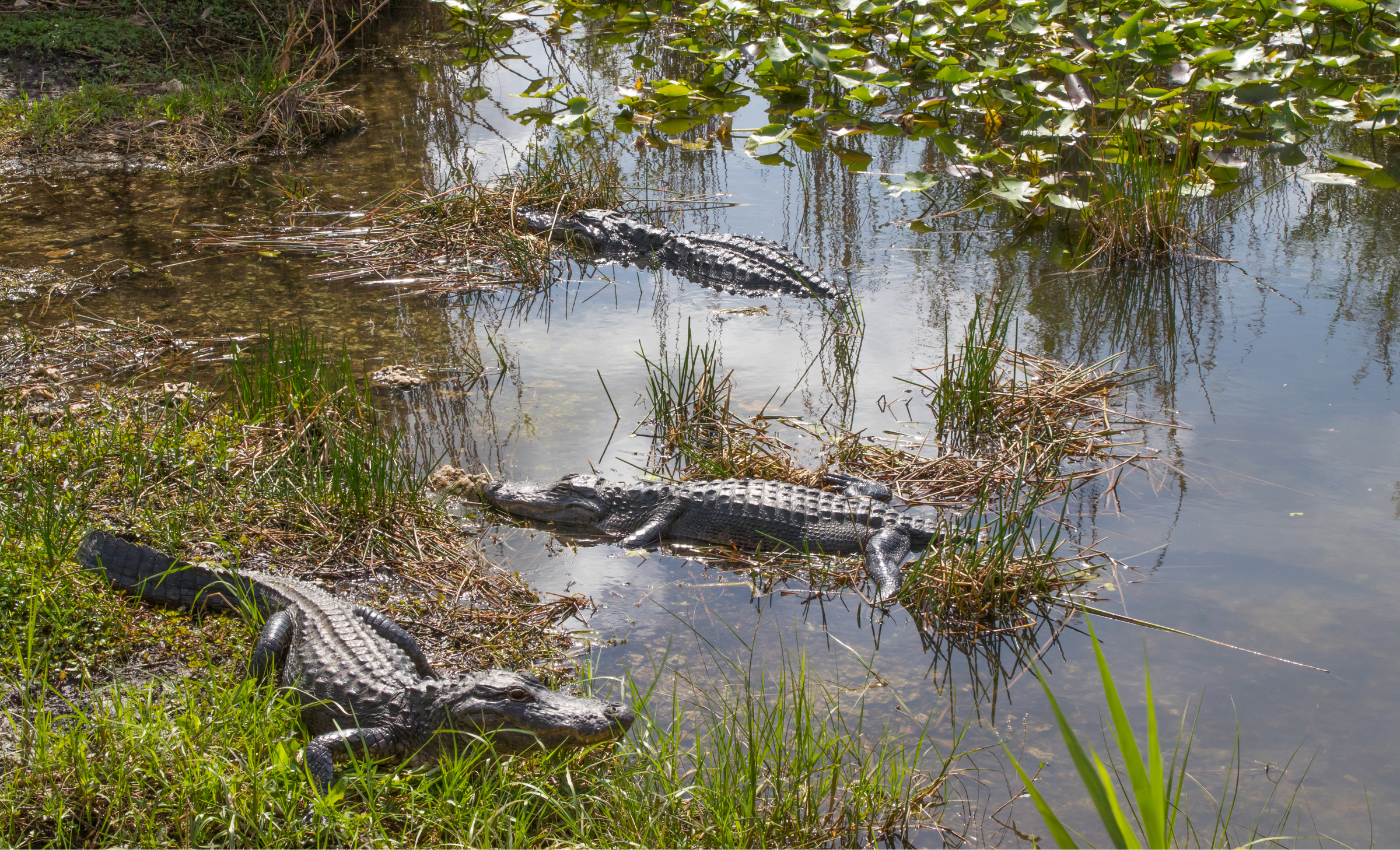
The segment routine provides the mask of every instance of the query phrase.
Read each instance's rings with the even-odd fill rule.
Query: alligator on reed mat
[[[864,553],[867,572],[877,585],[876,603],[885,603],[898,596],[903,580],[901,566],[907,555],[941,539],[936,520],[906,514],[887,505],[893,493],[883,484],[844,474],[829,474],[828,481],[846,488],[839,494],[787,483],[760,479],[733,479],[673,484],[654,482],[618,483],[593,475],[572,474],[551,485],[503,481],[485,484],[479,488],[488,502],[504,512],[529,519],[583,526],[606,536],[622,538],[620,545],[629,548],[649,546],[665,536],[755,548],[771,548],[776,544],[821,554]]]
[[[333,759],[351,750],[377,758],[412,759],[417,765],[488,734],[497,752],[519,751],[539,744],[547,748],[597,743],[621,737],[632,724],[635,714],[626,705],[564,695],[548,688],[530,674],[498,670],[466,672],[440,679],[413,637],[381,612],[350,604],[307,582],[265,573],[182,564],[157,551],[102,531],[91,531],[79,545],[78,560],[84,568],[105,573],[116,586],[157,604],[237,611],[254,606],[267,617],[248,664],[248,675],[265,681],[269,678],[300,696],[303,720],[311,736],[303,755],[318,792],[324,794],[333,777]]]
[[[532,230],[550,237],[581,240],[607,259],[628,264],[655,263],[702,285],[740,293],[775,292],[834,299],[839,293],[838,288],[782,245],[759,237],[730,234],[679,233],[647,223],[612,210],[588,209],[561,216],[547,210],[521,207],[515,215]]]

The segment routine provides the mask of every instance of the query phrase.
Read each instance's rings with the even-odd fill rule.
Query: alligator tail
[[[108,532],[93,530],[79,544],[77,559],[83,569],[105,573],[108,579],[120,589],[134,593],[153,603],[192,608],[206,608],[218,611],[241,610],[247,605],[258,605],[261,601],[256,584],[234,573],[181,563],[150,547],[133,543]]]

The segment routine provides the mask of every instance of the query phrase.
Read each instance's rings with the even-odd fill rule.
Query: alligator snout
[[[605,704],[604,712],[610,719],[618,731],[618,735],[625,734],[636,719],[634,710],[629,706],[623,703],[611,702]]]
[[[493,482],[483,487],[482,492],[487,501],[498,509],[510,514],[533,520],[578,525],[587,525],[595,522],[607,513],[607,506],[591,491],[566,478],[552,486],[508,481]]]

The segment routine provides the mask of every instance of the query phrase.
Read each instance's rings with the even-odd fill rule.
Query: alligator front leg
[[[886,527],[870,536],[866,543],[865,550],[867,572],[876,584],[875,604],[882,604],[895,598],[901,589],[903,580],[901,566],[910,551],[910,540],[908,535],[894,528]]]
[[[335,758],[352,751],[362,753],[371,759],[382,759],[395,755],[397,750],[390,730],[382,727],[344,729],[318,736],[307,743],[304,752],[304,762],[311,776],[318,795],[325,795],[333,777]]]
[[[641,548],[656,543],[669,529],[671,525],[683,510],[683,506],[678,500],[661,504],[645,522],[636,530],[622,539],[618,544],[626,549]]]
[[[439,677],[430,665],[415,638],[394,621],[380,612],[360,606],[352,608],[353,613],[386,640],[402,649],[414,663],[417,673],[424,679],[435,679]]]

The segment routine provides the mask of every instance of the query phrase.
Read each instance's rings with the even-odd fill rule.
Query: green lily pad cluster
[[[948,161],[943,173],[910,172],[901,180],[882,180],[893,194],[922,193],[947,178],[978,182],[982,196],[1040,216],[1052,206],[1087,219],[1106,198],[1098,187],[1119,165],[1156,167],[1163,190],[1194,198],[1228,190],[1250,166],[1247,148],[1269,146],[1284,164],[1303,166],[1309,161],[1300,146],[1331,126],[1370,134],[1400,133],[1400,0],[1095,0],[803,0],[712,0],[692,5],[672,2],[595,4],[586,0],[562,0],[551,6],[512,7],[521,20],[559,35],[588,23],[589,36],[616,45],[643,41],[677,55],[666,66],[692,69],[682,77],[649,77],[658,61],[640,50],[630,57],[637,79],[615,87],[615,127],[664,143],[704,144],[727,135],[731,115],[757,97],[766,101],[769,125],[749,130],[743,144],[763,162],[783,163],[782,148],[831,145],[852,170],[863,170],[872,159],[849,140],[862,133],[932,139]],[[561,97],[562,85],[543,79],[531,92],[543,105],[517,113],[517,119],[591,130],[601,104]],[[1395,176],[1379,164],[1345,151],[1329,150],[1329,170],[1302,175],[1316,183],[1394,187]]]

